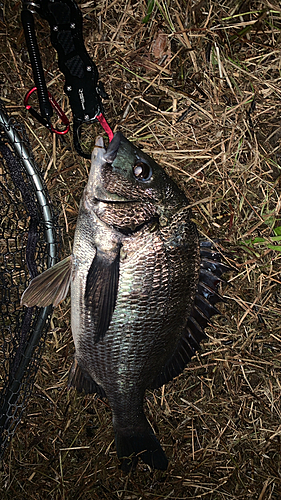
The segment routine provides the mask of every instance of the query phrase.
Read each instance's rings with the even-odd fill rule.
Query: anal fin
[[[75,358],[70,370],[69,374],[68,383],[68,389],[73,387],[79,392],[83,392],[83,391],[87,394],[97,394],[103,398],[106,397],[105,391],[103,389],[100,385],[96,383],[88,373],[80,367],[78,363],[76,358]]]

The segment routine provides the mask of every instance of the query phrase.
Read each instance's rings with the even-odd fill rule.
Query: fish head
[[[99,217],[104,218],[107,212],[115,213],[116,217],[118,210],[120,220],[117,224],[126,224],[134,228],[156,217],[167,220],[167,213],[173,213],[181,207],[189,204],[184,194],[157,163],[149,156],[124,137],[121,132],[117,132],[106,150],[101,137],[97,138],[96,144],[92,154],[91,168],[85,194],[88,203],[95,204],[95,211],[99,210]]]
[[[149,156],[124,137],[121,132],[117,132],[106,150],[105,150],[102,137],[98,137],[95,147],[92,154],[92,161],[90,174],[88,183],[93,195],[97,200],[104,201],[138,201],[151,200],[156,203],[158,202],[162,203],[169,202],[173,197],[178,196],[182,197],[182,193],[159,165]]]

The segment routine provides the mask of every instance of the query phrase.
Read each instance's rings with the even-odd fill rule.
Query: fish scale
[[[22,302],[28,305],[46,305],[44,299],[46,284],[48,288],[48,299],[55,304],[66,295],[69,283],[71,284],[71,324],[75,348],[75,360],[70,371],[69,386],[108,398],[112,411],[116,448],[124,470],[129,470],[136,465],[138,457],[152,467],[165,470],[168,464],[167,458],[144,413],[143,404],[146,388],[158,388],[180,374],[206,336],[204,329],[211,316],[218,313],[215,304],[222,299],[217,290],[221,275],[227,268],[220,260],[219,254],[206,243],[199,243],[196,225],[192,222],[188,199],[156,162],[117,132],[106,151],[102,139],[98,138],[93,153],[89,179],[81,200],[74,240],[73,251],[71,256],[33,280],[23,296]],[[57,275],[61,277],[61,291]]]

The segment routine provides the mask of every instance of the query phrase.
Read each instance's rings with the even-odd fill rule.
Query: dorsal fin
[[[231,268],[221,262],[221,254],[212,248],[209,242],[200,242],[201,267],[199,277],[199,281],[193,307],[182,335],[173,354],[160,373],[152,383],[151,388],[158,388],[167,383],[181,373],[194,355],[200,348],[200,342],[207,337],[204,330],[213,315],[221,313],[215,306],[216,303],[225,300],[218,292],[219,283],[223,280],[219,277]]]

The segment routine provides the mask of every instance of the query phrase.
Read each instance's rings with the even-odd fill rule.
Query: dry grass
[[[223,288],[228,301],[222,308],[225,315],[216,319],[202,350],[179,378],[161,390],[147,393],[147,414],[164,447],[170,462],[167,473],[149,471],[147,466],[140,465],[134,474],[126,476],[119,470],[113,439],[110,409],[104,401],[66,392],[67,373],[72,361],[73,348],[69,320],[69,302],[55,311],[33,397],[7,453],[1,474],[2,499],[156,499],[210,499],[214,500],[245,499],[265,500],[281,498],[280,311],[280,273],[281,249],[278,243],[281,201],[280,192],[280,81],[281,9],[278,1],[196,0],[156,1],[150,20],[145,24],[141,22],[147,12],[146,1],[82,1],[86,46],[96,61],[109,98],[104,104],[109,123],[149,152],[180,184],[187,192],[199,230],[205,238],[220,238],[237,270],[229,275],[230,284]],[[58,206],[62,206],[61,221],[65,254],[69,253],[80,197],[87,178],[89,162],[78,157],[73,150],[70,136],[63,142],[54,143],[50,135],[27,115],[22,104],[23,98],[33,81],[19,16],[20,2],[4,0],[3,16],[1,22],[1,94],[10,112],[26,122],[37,160],[44,170],[51,197]],[[63,94],[63,77],[57,67],[55,52],[50,45],[46,23],[38,20],[38,38],[50,90],[71,117],[67,101]],[[99,125],[94,125],[91,137],[100,131]]]

